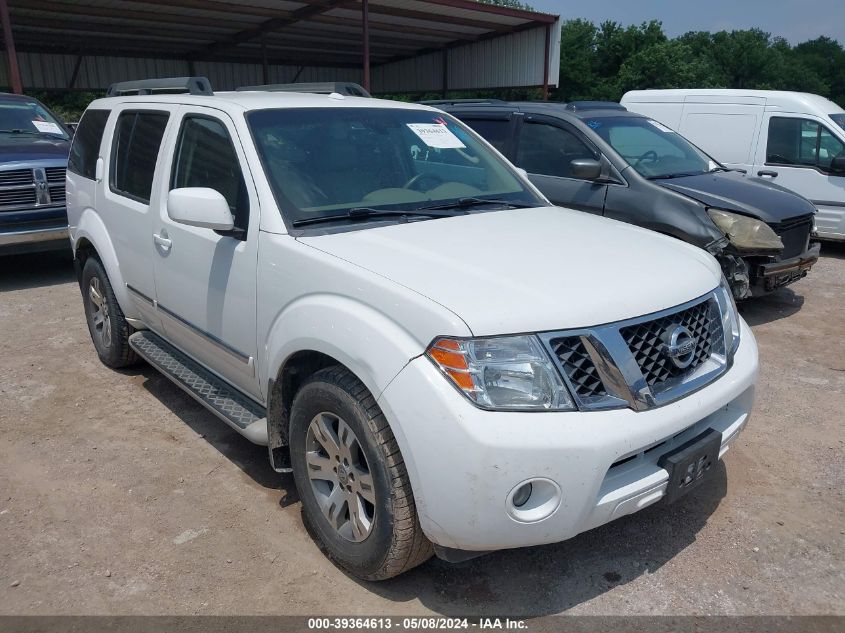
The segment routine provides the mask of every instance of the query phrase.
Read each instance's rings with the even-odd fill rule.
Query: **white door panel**
[[[205,186],[217,189],[225,196],[229,193],[223,171],[230,170],[233,175],[245,162],[236,131],[228,116],[214,109],[184,108],[179,114],[180,120],[170,140],[167,151],[168,161],[161,181],[165,183],[157,200],[157,209],[151,239],[155,240],[155,270],[158,308],[167,338],[178,347],[237,387],[259,399],[263,399],[255,371],[256,341],[256,295],[257,235],[259,221],[258,200],[250,179],[242,178],[243,190],[238,190],[246,209],[235,225],[247,218],[248,228],[247,239],[218,233],[210,229],[179,224],[171,220],[167,212],[167,194],[171,188],[183,186]],[[212,151],[214,142],[226,140],[226,133],[231,140],[225,151]],[[241,169],[242,175],[250,173]]]

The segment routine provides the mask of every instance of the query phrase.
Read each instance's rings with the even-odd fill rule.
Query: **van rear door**
[[[750,170],[754,163],[754,150],[756,146],[761,120],[764,115],[765,98],[752,97],[721,97],[695,96],[686,98],[679,133],[722,163],[729,167]],[[732,103],[725,103],[725,99],[731,99]]]
[[[838,156],[845,156],[845,134],[834,132],[832,126],[819,118],[812,115],[767,111],[762,132],[753,173],[758,176],[767,178],[811,200],[818,209],[816,224],[819,237],[835,239],[845,239],[845,175],[831,171],[831,162]]]

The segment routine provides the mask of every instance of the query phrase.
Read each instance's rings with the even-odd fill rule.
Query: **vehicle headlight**
[[[736,248],[742,250],[782,250],[784,246],[779,236],[766,224],[759,220],[738,214],[714,208],[708,208],[707,213],[719,229],[723,231]]]
[[[468,398],[479,407],[492,410],[557,411],[576,409],[572,398],[557,371],[537,338],[531,335],[472,339],[438,338],[429,347],[426,354],[452,383]]]
[[[718,292],[723,296],[719,297],[722,319],[722,326],[725,339],[725,347],[728,357],[735,352],[740,342],[740,319],[735,301],[729,284],[723,275]]]

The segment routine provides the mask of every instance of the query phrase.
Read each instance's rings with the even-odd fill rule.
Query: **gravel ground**
[[[296,614],[300,615],[445,614],[845,614],[845,342],[845,248],[825,245],[823,258],[807,279],[742,308],[760,344],[761,368],[756,409],[750,425],[727,455],[714,481],[670,507],[656,506],[556,545],[497,553],[456,566],[433,560],[398,579],[374,585],[348,578],[325,559],[303,529],[293,480],[270,471],[265,450],[242,439],[148,366],[115,373],[98,362],[85,327],[80,297],[68,258],[56,255],[0,258],[0,614]]]

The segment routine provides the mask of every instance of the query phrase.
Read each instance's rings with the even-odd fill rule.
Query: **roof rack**
[[[106,96],[166,94],[188,93],[194,95],[214,96],[209,80],[205,77],[175,77],[173,78],[161,78],[121,82],[110,84]]]
[[[466,98],[464,99],[445,99],[425,100],[418,102],[421,104],[428,105],[479,104],[495,104],[506,103],[504,100],[495,98]]]
[[[372,95],[359,84],[352,82],[316,82],[314,83],[300,83],[259,85],[238,87],[236,91],[302,92],[306,93],[325,94],[337,93],[341,95],[363,97],[371,97]]]
[[[626,107],[616,102],[608,101],[574,101],[566,103],[566,109],[571,111],[592,110],[597,110],[601,109],[610,110],[616,110],[627,111]]]

